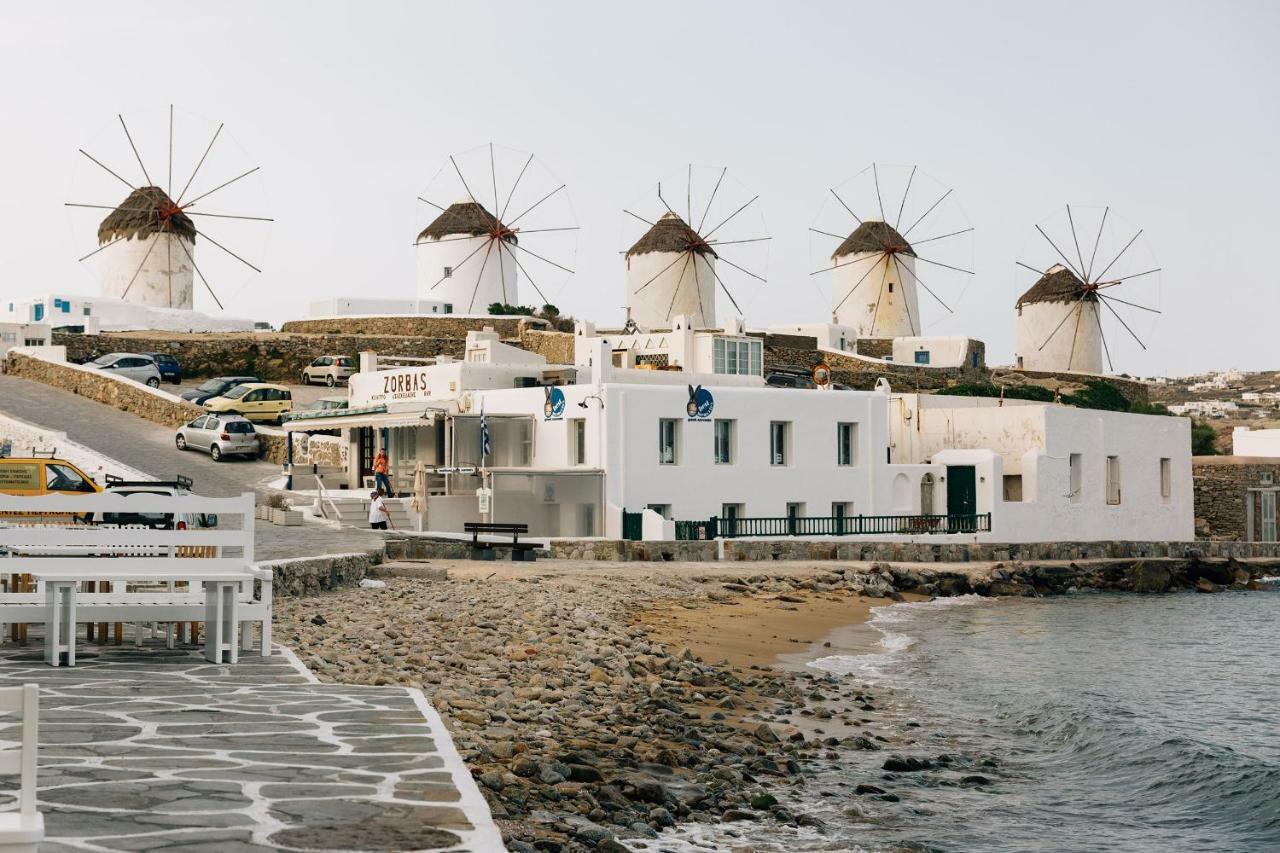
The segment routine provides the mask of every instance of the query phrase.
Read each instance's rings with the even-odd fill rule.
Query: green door
[[[976,475],[974,466],[947,466],[947,502],[948,528],[949,532],[970,532],[976,528]]]

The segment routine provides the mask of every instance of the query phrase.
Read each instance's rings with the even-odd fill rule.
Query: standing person
[[[371,494],[371,500],[368,519],[371,529],[380,530],[394,529],[390,522],[389,514],[386,509],[381,490],[374,490]]]
[[[390,497],[395,497],[394,493],[391,487],[388,474],[389,470],[389,461],[385,449],[380,449],[375,457],[373,469],[375,476],[375,486],[385,494]]]

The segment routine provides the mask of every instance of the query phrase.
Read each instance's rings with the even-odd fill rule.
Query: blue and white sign
[[[686,408],[688,421],[706,421],[710,419],[714,409],[714,399],[710,391],[700,386],[688,386],[688,392],[689,396]]]
[[[544,411],[544,420],[559,420],[563,418],[565,407],[565,397],[563,392],[559,387],[544,387],[545,394]]]

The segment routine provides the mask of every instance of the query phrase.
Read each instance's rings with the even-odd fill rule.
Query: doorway
[[[954,532],[964,532],[973,530],[976,526],[976,470],[974,466],[947,466],[947,504],[948,526]]]

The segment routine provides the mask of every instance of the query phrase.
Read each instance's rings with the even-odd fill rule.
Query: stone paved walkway
[[[438,716],[419,690],[320,684],[291,653],[246,657],[237,666],[208,664],[195,649],[104,647],[82,644],[75,668],[46,667],[37,638],[29,648],[0,648],[0,684],[35,682],[41,685],[39,799],[48,835],[41,851],[182,851],[186,853],[249,853],[253,851],[500,851],[504,849],[487,807]],[[3,718],[0,740],[16,745],[19,730],[13,718]],[[12,807],[16,777],[5,777],[0,808]]]

